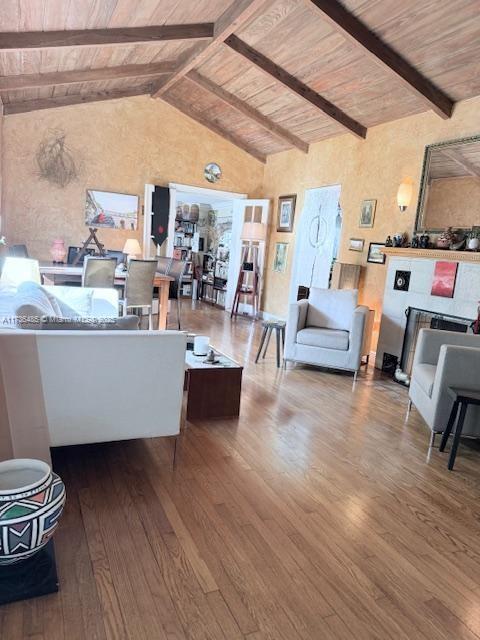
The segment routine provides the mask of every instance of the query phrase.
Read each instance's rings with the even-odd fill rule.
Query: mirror
[[[456,229],[469,229],[480,224],[480,135],[472,137],[429,145],[425,149],[423,168],[415,228],[415,232],[438,233],[449,227]]]

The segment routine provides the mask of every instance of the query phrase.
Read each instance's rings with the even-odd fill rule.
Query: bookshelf
[[[182,260],[187,263],[186,271],[181,284],[180,295],[187,297],[192,297],[193,289],[193,275],[195,256],[195,248],[198,252],[198,238],[197,223],[185,220],[177,220],[175,230],[173,252],[173,258]]]

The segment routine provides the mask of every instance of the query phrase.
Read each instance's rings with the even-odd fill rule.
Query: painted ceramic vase
[[[66,496],[64,484],[45,462],[29,459],[15,459],[0,462],[0,566],[15,563],[26,559],[33,555],[46,545],[56,529],[63,510]]]
[[[50,251],[52,258],[53,262],[58,263],[63,263],[67,253],[63,239],[55,239],[52,244]]]
[[[449,227],[438,237],[436,245],[438,249],[449,249],[450,245],[454,243],[456,239],[456,235],[453,232],[451,227]]]

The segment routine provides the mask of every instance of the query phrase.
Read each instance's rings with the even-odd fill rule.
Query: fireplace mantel
[[[466,251],[456,251],[436,249],[425,249],[384,247],[381,251],[388,257],[409,258],[420,258],[438,260],[447,260],[480,263],[480,252]]]

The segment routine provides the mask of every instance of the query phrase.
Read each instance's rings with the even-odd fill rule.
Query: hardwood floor
[[[377,376],[362,374],[353,392],[351,376],[300,367],[286,371],[276,369],[273,343],[265,361],[253,364],[261,327],[242,318],[234,320],[209,306],[184,314],[185,328],[210,335],[215,345],[245,364],[241,417],[237,420],[187,423],[180,437],[176,469],[172,471],[172,442],[162,438],[56,450],[54,465],[67,484],[67,506],[55,540],[61,584],[60,594],[0,607],[0,637],[4,640],[182,639],[315,640],[473,640],[480,637],[480,448],[461,445],[454,472],[447,472],[447,456],[435,448],[427,461],[428,430],[414,410],[405,425],[406,390]]]

